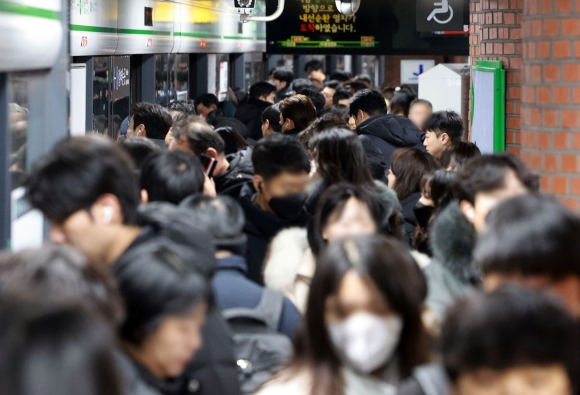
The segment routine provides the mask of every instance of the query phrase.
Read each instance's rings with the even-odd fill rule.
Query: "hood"
[[[479,281],[480,274],[473,259],[473,251],[475,247],[477,239],[477,234],[474,227],[465,217],[459,206],[458,202],[453,202],[446,208],[439,215],[435,220],[430,231],[430,241],[433,253],[433,259],[438,262],[455,276],[462,281],[471,283]]]
[[[417,145],[421,142],[421,135],[419,130],[408,118],[391,114],[381,114],[368,119],[359,125],[356,130],[359,135],[370,135],[378,137],[396,147],[413,147]]]
[[[237,195],[241,187],[240,185],[245,183],[252,179],[254,174],[254,170],[251,158],[252,154],[252,148],[247,148],[247,149],[233,154],[227,155],[226,159],[229,161],[230,165],[228,169],[224,173],[214,177],[216,188],[219,194],[226,194],[232,196]]]
[[[250,174],[254,174],[254,170],[252,161],[252,157],[253,149],[248,147],[247,149],[231,154],[226,157],[230,164],[230,166],[224,175],[227,174],[235,170],[239,172],[244,172]]]
[[[280,232],[271,242],[264,266],[264,282],[267,287],[276,290],[282,291],[288,286],[294,282],[304,258],[305,252],[309,249],[309,245],[307,235],[307,230],[303,228],[290,228]]]

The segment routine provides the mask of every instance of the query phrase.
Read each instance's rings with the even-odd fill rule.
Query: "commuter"
[[[399,90],[394,93],[392,100],[390,102],[390,113],[395,115],[399,115],[405,117],[409,117],[409,113],[411,104],[415,99],[415,97],[411,95],[407,92],[403,90]],[[419,126],[416,127],[420,130],[422,129]]]
[[[265,82],[258,82],[250,87],[249,100],[243,105],[238,108],[234,114],[234,118],[244,123],[249,132],[249,138],[256,141],[262,138],[261,124],[261,117],[264,110],[274,103],[276,92],[276,87],[269,83]]]
[[[194,102],[195,108],[197,112],[201,117],[205,119],[209,113],[219,109],[220,105],[218,98],[213,94],[208,93],[200,96],[196,98]]]
[[[241,207],[235,200],[226,196],[214,198],[202,195],[197,195],[187,199],[181,205],[189,210],[195,220],[200,222],[211,234],[216,248],[217,269],[212,281],[212,286],[218,305],[224,310],[235,308],[256,308],[264,292],[264,288],[246,278],[248,268],[244,256],[246,252],[247,237],[243,232],[245,220],[244,213]],[[300,315],[290,300],[285,297],[276,330],[292,338],[300,320]]]
[[[264,266],[264,280],[267,287],[273,289],[281,291],[290,299],[303,315],[306,310],[306,305],[311,282],[316,268],[315,257],[321,254],[328,244],[347,236],[368,235],[377,234],[381,220],[379,210],[372,197],[364,188],[345,183],[330,186],[321,196],[314,219],[313,224],[307,230],[303,228],[292,228],[281,231],[272,241]]]
[[[226,116],[222,110],[218,109],[207,114],[205,121],[214,129],[225,127],[230,127],[239,132],[240,135],[245,138],[249,138],[250,134],[249,130],[243,122],[235,118]]]
[[[286,68],[278,67],[273,70],[270,76],[270,81],[276,88],[276,102],[280,101],[287,97],[291,92],[291,84],[294,79],[294,75],[292,71]]]
[[[310,169],[310,161],[307,153],[297,140],[281,134],[272,134],[258,143],[255,147],[252,156],[255,175],[252,182],[246,183],[241,189],[239,200],[245,212],[246,220],[244,231],[248,237],[248,246],[246,256],[248,264],[248,278],[262,285],[262,269],[267,247],[271,239],[282,229],[293,226],[304,226],[309,218],[303,207],[306,199],[306,192]]]
[[[344,85],[350,81],[352,76],[350,73],[343,70],[339,70],[337,69],[330,74],[330,80],[334,80],[338,81],[342,84]]]
[[[156,153],[149,155],[142,166],[140,179],[141,199],[144,204],[158,201],[171,203],[177,205],[184,199],[190,195],[200,193],[204,191],[205,178],[204,172],[199,160],[189,153],[179,150]]]
[[[333,106],[336,107],[344,106],[348,108],[350,104],[353,95],[348,91],[346,90],[337,90],[335,94],[333,95],[332,100]]]
[[[279,109],[281,114],[279,123],[282,127],[281,130],[283,134],[296,138],[297,138],[298,134],[308,127],[311,123],[315,121],[317,117],[316,108],[310,99],[306,95],[298,94],[285,99],[279,103]]]
[[[348,127],[347,123],[341,118],[335,114],[329,113],[324,115],[316,120],[311,124],[303,131],[299,134],[298,139],[308,151],[309,147],[308,146],[310,140],[315,136],[327,130],[334,128],[338,128],[347,129]],[[313,160],[313,167],[312,171],[316,171],[316,164]],[[310,152],[311,156],[314,153]]]
[[[387,168],[390,166],[391,157],[393,152],[396,148],[421,148],[420,130],[407,118],[390,114],[387,114],[387,108],[384,97],[378,92],[366,89],[353,96],[349,109],[349,114],[355,121],[357,133],[360,135],[360,140],[368,140],[374,146],[380,149],[383,154]]]
[[[175,100],[170,103],[168,108],[171,113],[172,117],[174,112],[180,113],[186,116],[192,116],[197,115],[196,108],[195,104],[193,100]]]
[[[304,70],[306,73],[308,78],[315,86],[320,92],[323,89],[325,80],[326,80],[326,76],[323,70],[324,65],[322,61],[315,59],[308,61],[305,65]]]
[[[227,97],[228,95],[229,100],[234,106],[236,108],[244,104],[247,100],[247,94],[241,88],[237,87],[233,88],[229,87]]]
[[[124,351],[133,362],[142,379],[150,386],[165,395],[184,394],[190,384],[183,374],[201,345],[200,329],[204,322],[207,307],[205,279],[195,273],[194,268],[185,261],[180,251],[176,251],[172,246],[154,242],[137,247],[112,266],[112,270],[126,305],[126,318],[119,331]]]
[[[483,271],[485,288],[491,290],[503,283],[515,282],[525,286],[547,291],[561,299],[570,313],[576,317],[580,317],[580,246],[578,242],[580,235],[580,219],[564,207],[550,197],[544,196],[527,195],[510,199],[491,211],[487,219],[488,231],[482,235],[474,252],[475,258]]]
[[[160,105],[141,102],[135,103],[131,106],[131,112],[133,115],[130,121],[127,133],[127,137],[145,137],[149,139],[161,148],[165,149],[165,138],[171,127],[173,122],[170,114],[168,110]]]
[[[301,94],[302,90],[306,88],[313,88],[314,86],[312,82],[308,79],[302,78],[298,78],[293,81],[291,87],[293,94]]]
[[[373,85],[371,77],[367,74],[360,74],[358,75],[357,75],[352,79],[356,82],[361,83],[365,85],[367,89],[373,89]]]
[[[434,222],[430,233],[433,258],[431,262],[424,270],[429,286],[427,304],[439,317],[443,317],[448,306],[456,299],[472,292],[480,284],[480,271],[473,258],[473,252],[477,239],[477,232],[485,232],[485,219],[491,209],[502,201],[510,197],[537,191],[538,185],[537,177],[531,174],[520,160],[508,154],[497,155],[486,155],[472,159],[459,171],[452,186],[455,201],[439,214]]]
[[[261,129],[263,138],[269,135],[276,132],[279,133],[281,132],[280,118],[279,103],[270,106],[264,110],[261,116],[261,120],[262,124]]]
[[[148,139],[141,137],[132,137],[134,138],[125,139],[119,142],[119,146],[128,153],[133,161],[135,168],[139,173],[141,169],[145,160],[151,153],[160,151],[159,146],[153,143]]]
[[[396,241],[377,236],[350,238],[332,243],[318,261],[308,300],[305,322],[295,341],[295,353],[292,364],[259,391],[257,395],[346,394],[377,394],[394,393],[399,382],[410,375],[414,367],[426,362],[428,358],[427,340],[421,318],[422,290],[424,283],[416,264],[403,245]]]
[[[390,104],[396,91],[395,87],[384,86],[381,91],[381,93],[385,99],[387,106],[390,112]]]
[[[413,241],[413,236],[418,223],[414,210],[419,202],[422,193],[421,188],[421,182],[424,177],[434,173],[439,167],[438,162],[431,156],[415,148],[405,148],[396,150],[393,154],[388,176],[388,184],[396,193],[402,207],[402,213],[405,219],[404,230],[409,241]]]
[[[195,117],[179,123],[175,126],[174,133],[176,137],[175,142],[169,149],[181,149],[186,150],[200,158],[203,156],[214,159],[217,161],[213,174],[213,179],[217,193],[237,197],[244,183],[252,180],[254,172],[251,161],[252,149],[246,149],[230,155],[226,155],[225,150],[225,144],[221,136]]]
[[[408,118],[416,125],[419,130],[423,131],[423,127],[427,119],[431,116],[433,112],[433,108],[431,102],[423,99],[415,99],[410,103],[409,112]]]
[[[14,395],[43,395],[48,394],[71,395],[115,395],[128,394],[123,389],[120,375],[118,371],[113,346],[114,342],[111,330],[100,320],[79,307],[68,305],[52,305],[38,301],[14,301],[3,304],[0,311],[0,393]],[[157,395],[156,392],[140,391],[141,395]]]
[[[329,111],[325,108],[325,97],[323,93],[313,88],[306,88],[301,91],[301,95],[303,95],[309,98],[313,104],[315,108],[317,116],[322,116]]]
[[[521,288],[504,287],[486,295],[475,295],[460,303],[451,310],[443,328],[442,343],[444,364],[452,383],[452,393],[460,395],[475,394],[547,394],[570,395],[577,393],[578,387],[579,345],[576,324],[557,301],[548,296]]]
[[[481,156],[481,152],[475,143],[460,141],[456,141],[448,147],[444,149],[439,159],[442,168],[454,171],[457,171],[464,166],[466,162],[472,158]]]
[[[434,113],[425,121],[423,129],[425,133],[425,138],[423,144],[428,152],[437,159],[439,159],[443,151],[454,143],[462,141],[464,132],[464,126],[460,115],[452,111],[439,111]]]
[[[324,88],[322,92],[325,98],[325,103],[324,108],[329,109],[333,106],[333,98],[335,94],[338,91],[344,90],[344,89],[340,82],[335,80],[331,80],[327,82],[326,82]]]
[[[231,127],[221,127],[214,130],[222,139],[225,145],[224,152],[226,156],[245,150],[251,147],[247,140],[239,133]]]
[[[369,89],[366,84],[365,84],[361,82],[352,81],[345,86],[345,90],[346,89],[353,95],[360,91],[365,91],[363,90]]]

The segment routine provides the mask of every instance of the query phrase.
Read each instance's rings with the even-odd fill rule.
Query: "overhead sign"
[[[401,60],[401,84],[418,84],[418,79],[420,75],[435,66],[435,60]]]
[[[417,31],[423,32],[444,31],[463,31],[465,23],[464,18],[464,0],[417,0]]]

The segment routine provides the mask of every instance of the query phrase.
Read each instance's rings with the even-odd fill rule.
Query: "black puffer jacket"
[[[249,132],[249,138],[256,141],[263,137],[261,127],[261,117],[264,110],[271,105],[271,103],[258,99],[250,98],[247,102],[238,108],[234,114],[234,118],[245,124]]]
[[[377,147],[383,154],[385,160],[386,168],[389,168],[392,155],[397,148],[417,148],[425,151],[421,141],[421,135],[419,130],[408,118],[392,114],[376,115],[368,119],[359,125],[356,130],[362,141],[368,140],[371,146]]]
[[[236,198],[239,196],[242,186],[253,179],[254,173],[253,163],[251,159],[253,150],[250,148],[229,155],[225,158],[229,161],[230,165],[226,172],[215,177],[216,190],[219,195],[227,195]]]

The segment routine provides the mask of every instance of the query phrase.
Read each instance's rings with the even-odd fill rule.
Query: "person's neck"
[[[156,363],[154,359],[150,357],[149,353],[145,352],[138,347],[128,343],[124,342],[123,344],[123,348],[131,358],[135,360],[139,364],[146,368],[150,373],[159,379],[163,380],[168,378],[159,364]]]
[[[214,176],[218,176],[224,173],[229,169],[230,165],[229,161],[226,159],[225,155],[220,155],[222,156],[218,157],[217,164],[216,168],[214,172]]]
[[[232,256],[233,254],[232,252],[225,250],[220,250],[215,253],[215,258],[219,260],[220,259],[224,259]]]
[[[265,198],[263,194],[258,192],[255,199],[255,203],[264,211],[268,212],[272,214],[275,214],[271,208],[270,207],[268,202]]]
[[[105,253],[105,263],[109,265],[114,264],[135,240],[139,235],[141,231],[140,227],[133,225],[119,225],[116,231],[112,232],[116,234],[114,234],[113,240]]]

